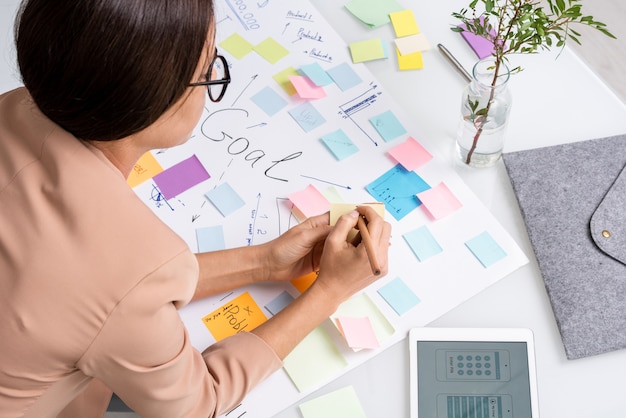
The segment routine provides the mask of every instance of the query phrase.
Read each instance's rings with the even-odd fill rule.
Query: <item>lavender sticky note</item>
[[[153,179],[165,199],[170,199],[180,194],[194,186],[210,178],[209,174],[199,160],[195,154],[193,156],[165,170],[153,177]]]
[[[464,30],[461,35],[480,59],[486,58],[494,53],[494,47],[492,42],[482,37],[476,35],[467,31],[465,25],[460,25],[458,26]]]

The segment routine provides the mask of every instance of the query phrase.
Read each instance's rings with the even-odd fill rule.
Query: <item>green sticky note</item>
[[[387,51],[381,39],[373,39],[364,41],[354,42],[349,46],[353,62],[357,63],[387,58]]]
[[[265,59],[272,64],[276,63],[289,54],[289,51],[271,37],[269,37],[263,41],[259,44],[254,47],[254,50]]]
[[[248,42],[248,41],[238,34],[235,33],[222,41],[219,45],[223,49],[228,52],[237,59],[241,59],[253,50],[253,45]]]
[[[329,418],[343,418],[347,417],[354,418],[366,418],[366,415],[354,389],[351,385],[308,401],[301,404],[299,408],[304,418],[316,418],[320,417]]]
[[[351,0],[345,7],[358,19],[370,27],[376,27],[381,26],[390,22],[389,15],[391,13],[405,9],[394,0]]]

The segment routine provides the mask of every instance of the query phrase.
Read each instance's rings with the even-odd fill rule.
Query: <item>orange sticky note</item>
[[[216,342],[243,331],[250,331],[266,321],[267,319],[257,304],[249,293],[246,292],[202,318],[204,324],[216,340]]]
[[[317,278],[318,272],[312,272],[304,276],[291,280],[291,284],[301,293],[304,293],[312,284]]]
[[[135,165],[132,171],[128,177],[127,182],[131,187],[135,187],[159,173],[163,171],[163,169],[151,152],[146,152]]]

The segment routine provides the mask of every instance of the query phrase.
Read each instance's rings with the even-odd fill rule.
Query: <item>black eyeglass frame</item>
[[[229,69],[228,64],[225,58],[221,55],[219,55],[217,49],[215,51],[215,56],[209,67],[206,75],[207,81],[197,82],[191,83],[188,85],[192,87],[199,86],[206,86],[209,97],[212,102],[219,102],[223,97],[226,91],[227,87],[231,81]],[[218,60],[220,61],[224,70],[224,78],[217,80],[209,80],[212,75],[213,68],[215,64]],[[211,93],[211,87],[216,85],[222,85],[223,87],[218,97],[215,99]]]

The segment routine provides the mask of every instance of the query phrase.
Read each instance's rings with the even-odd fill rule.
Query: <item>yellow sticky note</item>
[[[379,38],[351,43],[349,46],[353,62],[357,63],[387,58],[387,54],[383,44]]]
[[[249,332],[267,320],[262,311],[249,293],[250,292],[246,292],[202,318],[204,324],[216,340],[216,342],[243,331]]]
[[[253,45],[241,36],[236,33],[227,38],[220,42],[220,47],[227,51],[234,57],[237,59],[241,59],[244,57],[254,49]]]
[[[295,95],[297,92],[290,79],[289,76],[297,76],[301,74],[293,67],[288,67],[288,68],[274,75],[273,78],[288,95],[291,96]]]
[[[412,10],[404,10],[402,11],[394,12],[389,14],[393,26],[397,37],[402,37],[412,35],[419,33],[419,29],[413,14]]]
[[[398,60],[399,70],[411,70],[422,69],[424,66],[422,52],[417,52],[410,54],[402,55],[399,50],[396,49]]]
[[[274,64],[284,57],[288,55],[290,51],[285,48],[279,43],[271,37],[269,37],[263,41],[259,44],[254,47],[255,51],[269,62],[272,64]]]
[[[146,152],[135,165],[127,180],[130,187],[135,187],[163,171],[163,169],[151,152]]]

